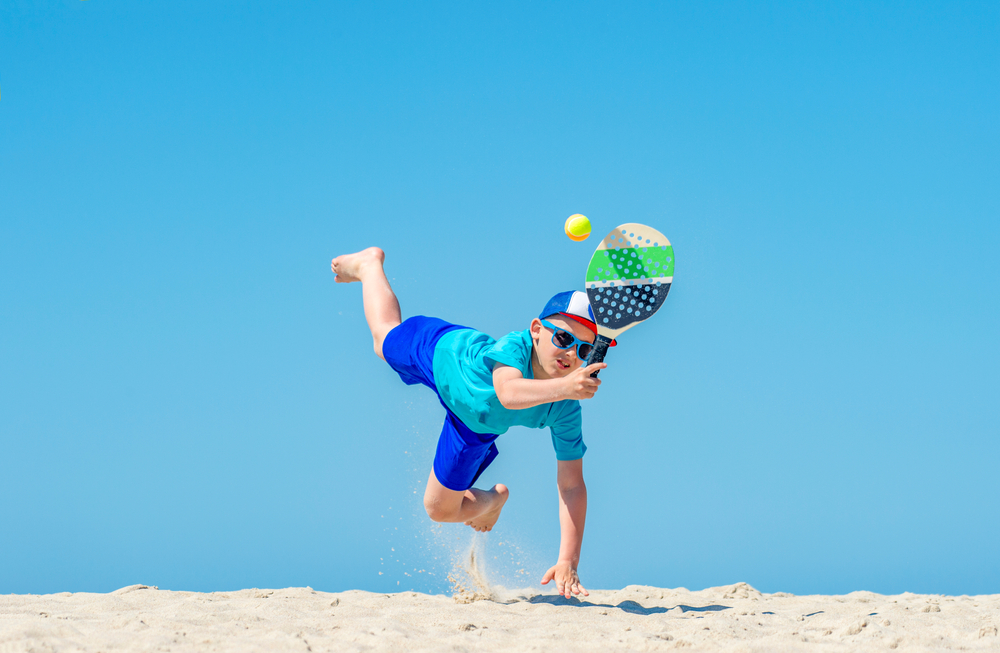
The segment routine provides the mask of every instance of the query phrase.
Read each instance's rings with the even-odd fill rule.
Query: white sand
[[[414,593],[380,594],[358,591],[327,593],[300,588],[208,593],[166,591],[135,585],[108,594],[0,595],[0,653],[19,651],[491,651],[643,651],[679,648],[716,651],[939,651],[943,650],[1000,651],[1000,595],[958,597],[905,594],[890,597],[861,591],[842,596],[801,596],[761,593],[741,583],[702,591],[635,586],[615,591],[594,591],[583,601],[526,593],[465,602],[452,597]]]

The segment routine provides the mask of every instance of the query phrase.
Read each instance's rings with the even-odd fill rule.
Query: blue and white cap
[[[567,291],[556,294],[548,301],[538,318],[543,319],[558,314],[582,324],[596,334],[597,330],[596,322],[587,294],[579,291]],[[612,341],[611,346],[615,346],[616,342]]]

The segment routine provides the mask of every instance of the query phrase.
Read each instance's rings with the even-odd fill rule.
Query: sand
[[[138,584],[105,594],[0,595],[0,653],[27,651],[491,651],[653,651],[679,649],[694,651],[1000,651],[1000,596],[950,596],[905,594],[889,596],[860,591],[842,596],[763,594],[744,583],[696,591],[639,586],[592,592],[585,600],[567,599],[546,593],[490,591],[494,599],[482,599],[483,592],[459,592],[455,597],[409,592],[386,594],[355,591],[328,593],[302,588],[205,593],[160,590]]]

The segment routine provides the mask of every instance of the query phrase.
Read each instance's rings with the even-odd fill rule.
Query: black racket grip
[[[598,335],[591,353],[586,362],[586,365],[603,362],[608,349],[612,341],[613,340],[602,335]],[[590,375],[593,379],[597,377],[599,371],[595,371]]]

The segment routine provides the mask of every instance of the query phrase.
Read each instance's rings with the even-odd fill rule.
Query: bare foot
[[[491,530],[499,518],[502,509],[508,497],[509,492],[506,486],[502,484],[497,484],[489,493],[494,495],[491,502],[495,506],[488,511],[464,523],[479,532],[487,532]]]
[[[373,264],[381,266],[385,257],[384,251],[377,247],[371,247],[359,252],[338,256],[331,261],[331,271],[337,275],[335,281],[339,283],[347,283],[361,281],[361,276],[366,267]]]

